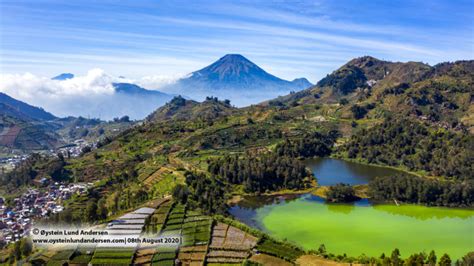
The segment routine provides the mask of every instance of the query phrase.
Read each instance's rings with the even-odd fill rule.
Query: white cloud
[[[81,76],[66,80],[53,80],[49,78],[36,76],[30,73],[20,74],[0,74],[0,91],[4,92],[13,97],[25,100],[29,100],[49,98],[53,98],[57,99],[78,96],[89,96],[107,94],[114,94],[114,89],[112,85],[114,78],[104,73],[104,71],[100,69],[91,69],[85,76]]]
[[[179,74],[175,75],[154,75],[146,76],[136,79],[120,79],[121,82],[133,83],[150,90],[160,90],[160,89],[173,84],[178,80],[181,78],[185,77],[185,75]]]
[[[108,75],[101,69],[96,68],[88,71],[86,75],[80,76],[65,80],[53,80],[48,77],[42,77],[34,75],[30,73],[20,74],[0,74],[0,92],[4,92],[12,97],[25,102],[29,104],[41,107],[59,117],[70,116],[96,117],[103,119],[112,119],[112,118],[127,115],[134,119],[140,119],[147,115],[165,102],[169,100],[169,97],[157,97],[150,99],[132,95],[123,95],[116,93],[112,83],[119,82],[134,83],[149,89],[155,89],[172,83],[180,77],[176,76],[166,76],[162,75],[152,76],[147,76],[142,78],[130,79]]]

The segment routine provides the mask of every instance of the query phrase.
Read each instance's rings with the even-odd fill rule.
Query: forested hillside
[[[389,118],[381,124],[369,129],[363,129],[352,136],[349,142],[342,146],[340,150],[349,158],[354,159],[359,159],[368,163],[385,165],[406,167],[409,171],[423,171],[430,175],[439,176],[443,176],[454,179],[472,179],[474,170],[473,163],[474,154],[473,150],[474,144],[474,140],[471,134],[467,133],[452,132],[445,129],[430,128],[422,123],[405,119]]]

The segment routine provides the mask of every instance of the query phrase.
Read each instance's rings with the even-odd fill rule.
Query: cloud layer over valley
[[[136,80],[127,79],[122,77],[114,77],[107,74],[101,69],[90,69],[84,76],[76,76],[72,78],[64,80],[54,80],[48,77],[41,77],[30,73],[20,74],[0,74],[0,91],[26,103],[40,107],[60,117],[69,116],[79,116],[99,118],[108,120],[118,116],[129,115],[131,118],[140,119],[162,104],[171,97],[159,97],[159,92],[151,91],[147,98],[142,95],[128,95],[126,93],[117,93],[113,83],[132,83],[143,84],[150,88],[155,88],[172,83],[174,78],[168,78],[164,76],[149,76],[142,79]]]

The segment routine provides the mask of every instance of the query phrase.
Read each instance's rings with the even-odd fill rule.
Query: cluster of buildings
[[[34,220],[44,218],[54,213],[62,212],[64,208],[61,204],[63,201],[68,199],[74,194],[82,194],[87,192],[89,184],[70,184],[54,183],[41,190],[31,189],[18,198],[14,198],[12,202],[8,206],[4,198],[0,197],[0,247],[7,244],[18,240],[28,234]]]
[[[13,168],[22,161],[27,159],[28,157],[28,155],[13,155],[12,157],[0,158],[0,165],[6,166],[12,168]]]
[[[82,139],[78,139],[73,142],[73,144],[67,146],[59,149],[58,151],[53,151],[52,154],[53,155],[58,152],[62,153],[64,157],[76,157],[80,156],[83,151],[84,148],[88,147],[92,148],[91,149],[96,147],[96,143],[90,143]]]

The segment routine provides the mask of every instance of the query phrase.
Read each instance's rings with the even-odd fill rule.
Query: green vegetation
[[[461,207],[472,206],[474,203],[474,180],[456,181],[440,181],[421,178],[415,176],[399,175],[398,176],[382,177],[377,177],[369,183],[369,193],[374,200],[390,201],[394,199],[402,202],[422,204],[438,206]]]
[[[260,241],[257,246],[257,249],[262,252],[290,261],[295,261],[297,258],[305,253],[304,251],[292,245],[271,240],[264,237]]]
[[[199,207],[206,213],[218,213],[222,214],[227,212],[226,198],[225,191],[225,185],[219,180],[215,178],[208,178],[203,174],[199,174],[191,172],[186,172],[186,183],[189,188],[191,192],[189,197],[187,197],[187,201],[191,208],[195,207]],[[185,198],[177,198],[177,200],[183,202]],[[180,195],[186,195],[185,193]]]
[[[317,86],[322,87],[332,87],[336,91],[344,95],[348,94],[352,92],[359,87],[366,87],[367,85],[366,83],[367,79],[362,70],[358,67],[349,65],[341,68],[329,75],[328,75],[317,83]]]
[[[392,118],[369,130],[365,129],[353,136],[349,142],[343,146],[341,150],[347,154],[347,157],[360,159],[372,163],[393,166],[402,166],[411,171],[425,171],[437,176],[444,176],[457,179],[470,179],[474,170],[472,160],[474,155],[472,147],[474,139],[472,135],[455,133],[445,130],[436,130],[430,129],[423,124],[405,119],[398,119]]]
[[[243,184],[245,192],[253,192],[262,193],[266,191],[273,191],[281,189],[304,189],[309,187],[312,175],[299,160],[288,157],[278,156],[274,154],[266,154],[252,155],[248,154],[244,157],[232,156],[228,156],[221,159],[209,162],[209,172],[214,175],[217,175],[224,179],[231,184]]]
[[[134,249],[126,249],[122,248],[118,249],[106,248],[101,248],[95,250],[92,260],[89,262],[93,265],[130,265],[134,253]]]
[[[340,136],[339,132],[332,130],[326,134],[318,132],[313,132],[315,133],[304,135],[303,137],[293,141],[285,138],[285,142],[277,145],[275,151],[280,156],[287,156],[295,158],[301,157],[305,158],[318,157],[322,157],[327,156],[332,153],[332,148],[336,139]]]
[[[359,199],[356,195],[353,187],[347,184],[340,183],[333,186],[330,186],[326,193],[326,201],[336,203],[347,202],[351,202],[355,201]]]

